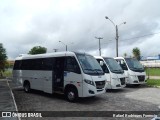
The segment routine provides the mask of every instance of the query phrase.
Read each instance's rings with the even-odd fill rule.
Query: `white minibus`
[[[94,57],[88,54],[75,52],[55,52],[57,53],[52,53],[33,55],[22,55],[16,58],[13,70],[13,81],[15,81],[22,85],[24,88],[25,92],[30,92],[31,89],[39,90],[43,91],[47,93],[64,93],[68,101],[73,102],[79,97],[83,97],[96,96],[94,95],[105,93],[105,88],[106,78],[103,71],[98,63]]]
[[[139,86],[141,84],[145,84],[146,82],[146,74],[144,68],[138,60],[134,58],[130,58],[116,57],[115,59],[125,72],[126,78],[126,84],[128,85],[132,85]]]
[[[120,89],[125,87],[126,85],[125,76],[124,72],[117,62],[116,61],[116,60],[110,57],[106,57],[96,56],[95,57],[101,66],[103,70],[105,73],[105,75],[107,79],[106,89]]]

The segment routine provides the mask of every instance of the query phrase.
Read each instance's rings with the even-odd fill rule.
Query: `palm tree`
[[[140,60],[140,53],[141,55],[140,50],[138,47],[134,47],[136,48],[133,48],[132,52],[135,59],[136,58],[138,60]]]

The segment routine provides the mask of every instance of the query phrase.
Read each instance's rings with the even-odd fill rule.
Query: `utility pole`
[[[57,49],[52,49],[55,51],[53,52],[57,52],[59,50]]]
[[[118,58],[118,37],[119,39],[118,32],[118,26],[116,24],[116,55]]]
[[[99,40],[99,54],[101,57],[101,44],[100,40],[104,38],[101,37],[94,37]]]
[[[116,42],[116,55],[118,58],[118,38],[119,40],[118,31],[118,26],[122,25],[122,24],[126,24],[126,22],[122,22],[122,23],[118,25],[115,24],[110,18],[106,16],[105,18],[109,20],[114,26],[116,30],[116,38],[115,36]]]

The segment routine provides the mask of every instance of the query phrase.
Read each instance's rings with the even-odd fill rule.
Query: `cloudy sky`
[[[53,48],[54,49],[58,49],[58,51],[64,51],[65,47],[60,41],[68,45],[68,50],[73,51],[80,51],[92,54],[93,55],[99,55],[98,46],[98,40],[94,37],[104,37],[101,41],[102,53],[103,56],[108,56],[115,57],[116,53],[115,28],[109,20],[105,19],[105,16],[107,16],[117,25],[121,25],[117,28],[119,28],[119,56],[121,56],[126,52],[128,56],[132,56],[132,49],[135,47],[139,47],[141,51],[142,56],[152,56],[160,54],[160,0],[0,0],[0,41],[6,49],[9,59],[13,59],[20,54],[26,54],[32,47],[37,46],[42,46],[47,48],[47,53],[54,52]],[[120,24],[124,22],[128,22],[125,24]],[[149,35],[144,37],[139,36]]]

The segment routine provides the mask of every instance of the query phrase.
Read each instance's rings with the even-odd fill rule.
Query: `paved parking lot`
[[[159,111],[160,109],[160,89],[158,88],[146,87],[148,86],[142,85],[144,86],[137,87],[133,87],[125,88],[121,90],[110,90],[106,92],[107,93],[95,97],[79,99],[77,103],[70,103],[66,101],[63,95],[54,94],[54,95],[47,94],[39,91],[32,91],[32,93],[25,93],[22,88],[16,88],[12,87],[15,98],[18,108],[19,111]],[[84,118],[89,120],[94,119],[89,117],[90,118]],[[95,119],[105,119],[107,118],[93,118]],[[76,118],[64,118],[67,119],[78,119]],[[150,120],[150,118],[143,118],[146,120],[146,119]],[[55,118],[58,119],[65,119],[63,118]],[[85,119],[83,118],[77,118],[80,119]],[[54,119],[52,118],[47,118],[50,119]],[[13,86],[12,83],[11,86]],[[114,118],[109,118],[112,119]]]
[[[0,114],[2,110],[2,112],[11,111],[16,111],[16,108],[14,103],[12,94],[10,89],[8,85],[9,85],[5,79],[0,79]],[[9,118],[5,117],[6,118],[0,118],[0,120],[2,119],[3,120],[18,120],[18,118],[17,117],[13,118]]]

